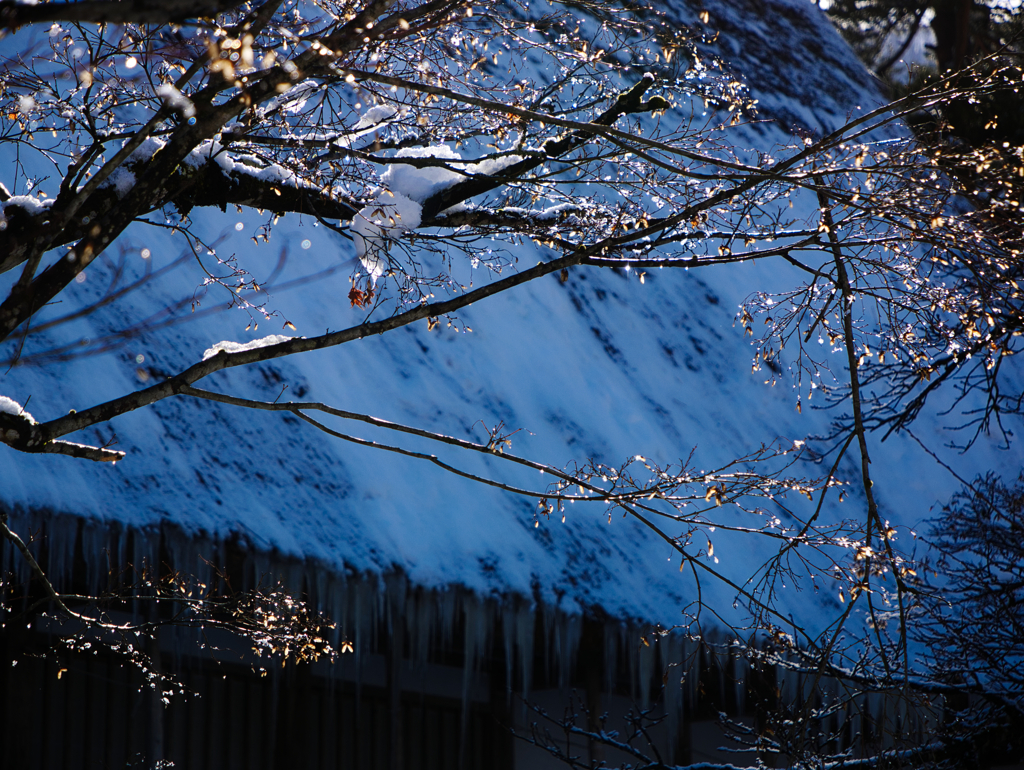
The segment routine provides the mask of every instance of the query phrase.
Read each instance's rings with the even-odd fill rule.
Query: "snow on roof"
[[[145,530],[167,521],[186,532],[215,538],[239,535],[256,549],[342,572],[381,574],[398,570],[424,587],[463,586],[484,596],[516,594],[573,610],[598,605],[610,614],[675,624],[695,594],[693,579],[668,545],[634,520],[570,504],[564,514],[538,515],[537,502],[449,475],[428,462],[345,442],[284,415],[177,397],[124,416],[88,433],[90,442],[116,441],[129,454],[114,467],[49,455],[24,455],[0,446],[0,502],[16,510],[47,510]],[[693,456],[699,470],[727,462],[762,440],[801,440],[824,429],[832,415],[805,408],[799,415],[786,388],[771,388],[749,372],[752,351],[734,322],[737,306],[752,290],[776,286],[784,276],[776,265],[745,264],[698,271],[650,271],[642,284],[634,273],[573,269],[565,283],[553,277],[460,311],[458,324],[430,329],[425,322],[335,348],[216,374],[201,384],[213,390],[264,400],[314,401],[480,442],[499,422],[514,432],[511,450],[558,466],[590,459],[616,466],[637,453],[667,465]],[[269,292],[270,320],[240,309],[221,310],[231,299],[221,286],[196,290],[206,278],[188,252],[177,269],[71,325],[57,325],[27,339],[24,358],[107,336],[113,328],[144,324],[122,348],[39,367],[16,366],[0,380],[6,392],[33,396],[34,411],[45,420],[137,389],[192,365],[212,339],[235,338],[206,351],[243,349],[287,338],[245,328],[289,321],[304,335],[361,323],[368,311],[349,306],[347,272],[336,269],[371,241],[416,218],[417,201],[460,176],[453,170],[396,164],[385,175],[401,214],[392,225],[370,211],[362,248],[293,214],[280,221],[269,244],[254,244],[216,212],[192,211],[193,225],[217,240],[219,253],[238,253]],[[751,82],[753,94],[777,120],[738,130],[746,146],[766,148],[788,141],[791,123],[834,125],[849,112],[878,99],[867,76],[811,3],[769,0],[756,12],[740,2],[717,4],[712,21],[722,26],[718,47]],[[956,487],[917,446],[896,436],[872,451],[883,516],[895,520],[943,501]],[[444,450],[416,437],[399,440],[384,430],[323,416],[324,423],[340,433],[432,453],[478,476],[509,472],[501,457]],[[182,245],[166,230],[134,226],[123,238],[128,276],[168,266],[182,255]],[[718,568],[741,582],[767,553],[740,532],[713,533]],[[107,275],[98,261],[39,320],[54,319],[103,298]],[[783,611],[811,619],[837,599],[806,584],[783,588]],[[736,591],[708,583],[702,597],[727,615]],[[243,168],[211,141],[193,155],[197,164],[212,156],[229,168]],[[505,476],[518,485],[544,490],[549,479],[534,471]],[[463,283],[488,280],[464,259],[452,268]],[[1005,455],[979,447],[978,467],[1005,465]],[[521,265],[533,265],[542,255],[529,243],[514,253]],[[433,147],[418,156],[465,162],[450,148]],[[265,223],[255,211],[237,215],[247,234]],[[760,526],[778,513],[765,511],[762,521],[736,514],[737,526]],[[0,277],[0,289],[8,290],[17,270]],[[156,151],[153,139],[136,153]],[[18,406],[4,396],[4,412]]]

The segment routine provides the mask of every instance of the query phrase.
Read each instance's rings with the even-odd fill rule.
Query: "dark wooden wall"
[[[165,706],[160,693],[150,688],[137,668],[106,651],[40,655],[43,640],[24,633],[20,640],[3,631],[0,685],[0,767],[54,770],[91,770],[95,768],[152,768],[157,758],[173,762],[175,768],[222,770],[336,770],[451,770],[458,767],[500,770],[511,766],[512,739],[486,704],[474,703],[463,717],[461,702],[420,692],[400,692],[398,696],[399,719],[393,719],[394,695],[381,688],[361,687],[312,673],[308,668],[290,666],[259,676],[249,666],[188,659],[179,660],[172,668],[188,693],[173,695]],[[464,744],[460,737],[464,717],[466,726]],[[400,735],[391,735],[395,724],[400,725]]]

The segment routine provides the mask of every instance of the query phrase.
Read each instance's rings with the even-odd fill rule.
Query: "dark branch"
[[[84,2],[55,2],[30,5],[12,0],[3,0],[0,4],[0,28],[12,29],[29,24],[56,21],[127,24],[158,24],[184,21],[189,18],[212,17],[241,5],[241,0],[120,0]]]
[[[583,127],[568,132],[558,139],[550,139],[542,145],[540,155],[522,160],[509,166],[493,176],[480,175],[446,188],[424,201],[422,215],[425,220],[433,218],[440,212],[466,200],[504,185],[510,180],[519,179],[548,160],[560,158],[594,138],[594,133]],[[630,89],[620,94],[613,105],[592,122],[597,126],[610,126],[624,114],[647,112],[668,106],[664,100],[653,99],[647,102],[641,101],[643,95],[655,82],[653,75],[646,75]]]
[[[125,456],[124,452],[110,450],[103,447],[95,447],[66,441],[52,440],[41,443],[32,443],[35,424],[25,416],[0,413],[0,440],[15,449],[31,453],[45,453],[62,454],[78,458],[104,462],[116,462]]]

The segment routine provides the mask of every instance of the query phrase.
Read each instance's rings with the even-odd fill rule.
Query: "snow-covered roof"
[[[435,589],[458,584],[483,596],[516,594],[574,611],[596,605],[612,615],[674,624],[694,597],[693,580],[668,545],[636,521],[570,505],[564,515],[538,516],[536,502],[453,476],[426,461],[355,445],[316,430],[294,417],[177,396],[89,431],[96,445],[115,439],[128,456],[114,466],[49,455],[31,456],[0,447],[0,503],[22,512],[62,513],[147,531],[166,521],[182,531],[216,540],[239,534],[254,549],[340,572],[380,575],[400,570],[414,584]],[[419,324],[327,350],[216,374],[204,386],[243,397],[316,401],[420,428],[487,441],[486,429],[502,423],[512,435],[512,451],[559,466],[593,459],[616,467],[637,453],[664,465],[688,459],[708,469],[778,438],[798,441],[825,430],[831,415],[806,407],[798,414],[792,392],[750,372],[751,349],[734,317],[745,296],[785,279],[777,266],[747,264],[688,271],[648,271],[642,283],[635,272],[573,269],[567,281],[549,277],[461,311],[455,326]],[[142,387],[201,360],[206,352],[275,340],[286,320],[292,337],[348,327],[367,317],[366,308],[350,307],[348,275],[366,251],[308,218],[289,214],[277,225],[269,245],[254,237],[266,218],[250,210],[229,218],[215,210],[191,214],[221,255],[234,254],[268,290],[272,319],[224,308],[227,297],[219,287],[197,290],[205,278],[192,257],[167,230],[136,225],[39,322],[71,315],[104,297],[115,270],[133,278],[180,265],[90,314],[28,338],[20,365],[0,377],[0,391],[44,421]],[[790,130],[822,131],[881,101],[867,74],[813,4],[800,0],[716,3],[710,24],[723,32],[715,48],[749,82],[766,121],[736,131],[748,149],[766,149],[791,140]],[[911,525],[955,489],[955,480],[937,473],[931,457],[897,437],[873,450],[884,515]],[[744,581],[762,552],[739,533],[718,532],[712,557],[726,573]],[[783,605],[804,619],[835,603],[834,592],[803,585]],[[506,473],[502,459],[450,450],[442,458],[480,476]],[[336,431],[391,444],[398,442],[384,430],[323,418]],[[727,586],[707,586],[703,600],[726,609],[735,596]],[[544,489],[547,479],[525,471],[511,476],[515,483]],[[515,253],[520,266],[533,265],[542,255],[528,244]],[[454,274],[465,283],[487,278],[461,263]],[[442,454],[426,441],[404,437],[402,446]],[[17,279],[17,269],[0,277],[1,294]],[[138,324],[148,327],[124,341],[117,332]],[[994,456],[982,445],[977,467],[990,465]],[[696,19],[696,9],[672,11]]]

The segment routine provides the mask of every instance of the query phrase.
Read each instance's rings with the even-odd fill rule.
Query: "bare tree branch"
[[[183,21],[189,18],[210,18],[242,5],[241,0],[86,0],[78,2],[52,2],[33,4],[23,3],[16,0],[1,0],[0,5],[0,28],[14,29],[29,24],[56,21],[126,24],[158,24]]]

